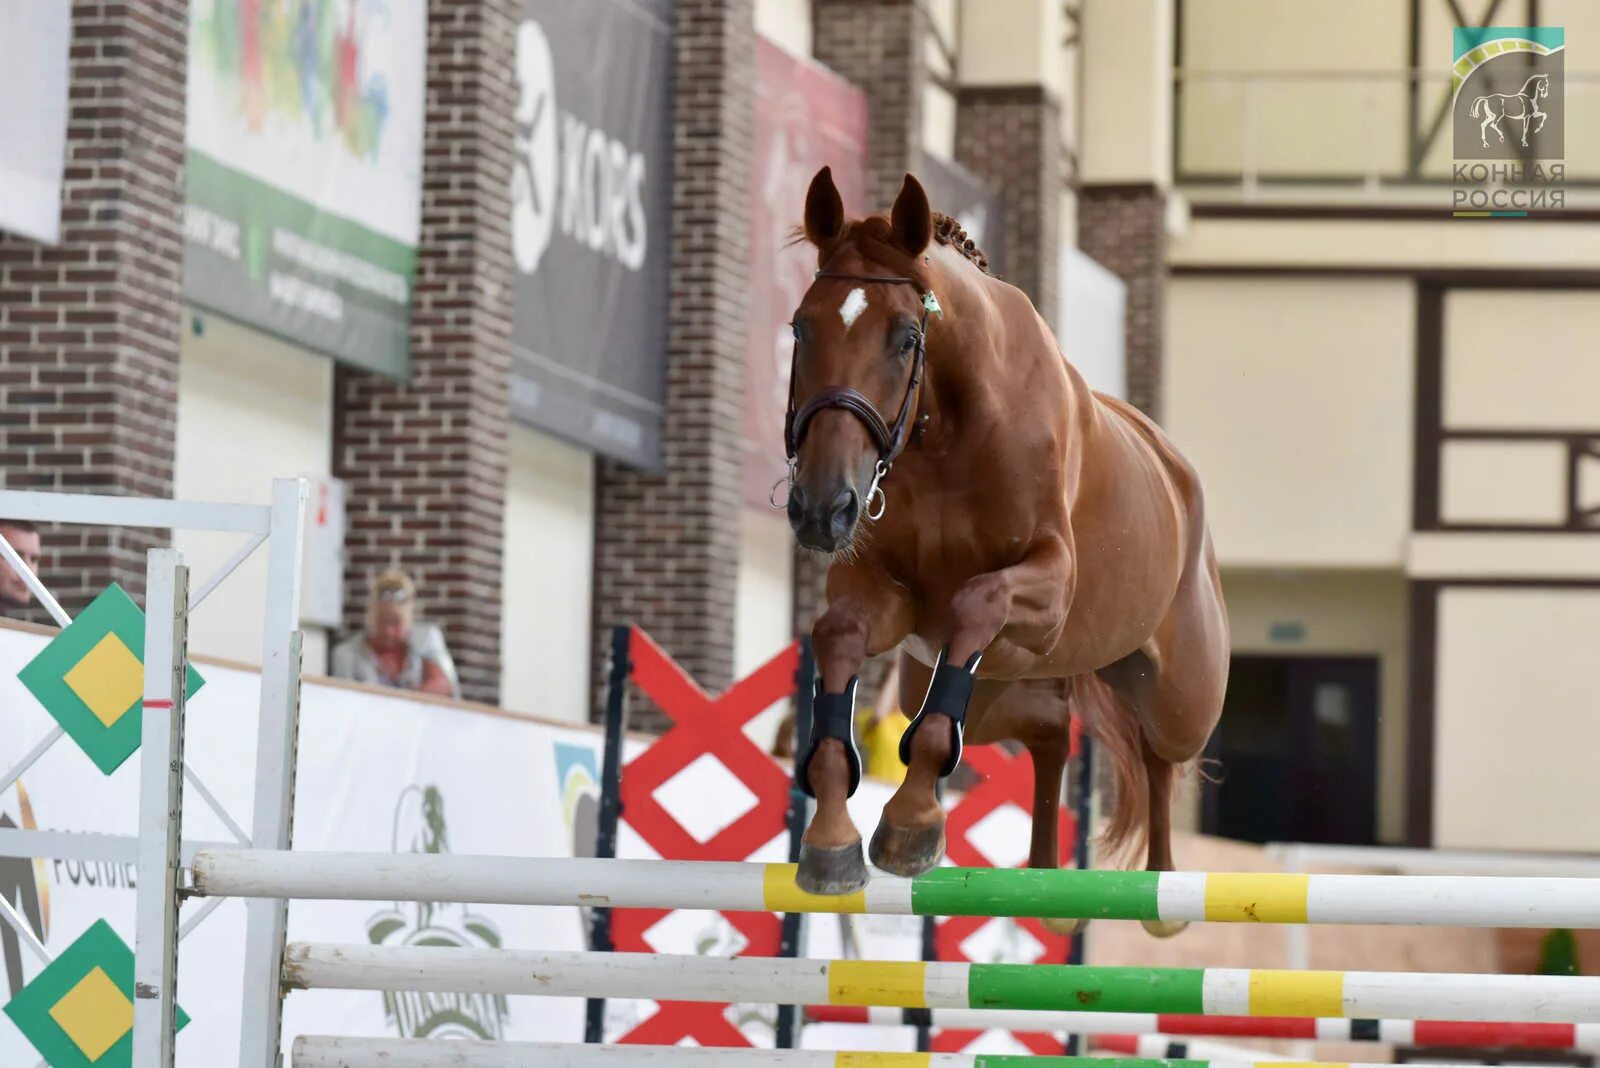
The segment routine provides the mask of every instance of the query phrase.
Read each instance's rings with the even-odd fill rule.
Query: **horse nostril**
[[[849,531],[856,523],[859,513],[859,497],[853,488],[845,488],[833,499],[828,512],[829,525],[836,532],[842,534]]]

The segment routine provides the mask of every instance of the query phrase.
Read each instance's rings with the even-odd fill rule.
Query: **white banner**
[[[60,212],[66,133],[71,5],[68,0],[31,0],[27,3],[7,3],[0,11],[0,99],[8,103],[0,109],[0,228],[53,245],[60,238]]]

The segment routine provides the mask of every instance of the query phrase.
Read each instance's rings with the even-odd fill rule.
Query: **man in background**
[[[41,550],[41,542],[37,527],[29,521],[0,519],[0,534],[13,548],[31,572],[37,572]],[[32,594],[24,580],[4,561],[0,559],[0,617],[18,617],[32,604]]]
[[[373,598],[368,607],[364,632],[350,637],[333,648],[331,673],[336,677],[371,684],[450,697],[460,697],[458,675],[438,625],[416,622],[414,614],[415,586],[409,575],[395,569],[380,573],[373,587]]]

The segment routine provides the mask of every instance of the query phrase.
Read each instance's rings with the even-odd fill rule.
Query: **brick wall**
[[[503,518],[506,484],[513,260],[508,232],[515,92],[512,70],[518,9],[516,0],[429,0],[423,188],[420,245],[412,312],[412,379],[408,384],[342,367],[337,375],[334,467],[348,485],[346,624],[357,629],[368,602],[370,579],[385,566],[403,566],[418,580],[420,616],[443,625],[467,697],[493,703],[499,688]]]
[[[187,5],[179,0],[144,0],[136,4],[74,3],[72,11],[67,142],[60,244],[52,246],[0,233],[0,478],[6,488],[170,497],[172,492],[181,298],[185,99],[182,72],[186,65]],[[142,596],[146,548],[165,543],[167,534],[109,527],[46,531],[43,578],[69,611],[76,611],[111,580]]]
[[[958,92],[955,155],[960,162],[996,191],[1002,203],[1006,256],[1005,279],[1025,291],[1048,322],[1055,324],[1058,301],[1057,281],[1060,231],[1060,207],[1064,176],[1060,106],[1041,85],[963,88]]]
[[[888,211],[906,172],[916,172],[921,160],[923,93],[928,76],[923,58],[927,27],[915,0],[813,0],[813,52],[816,59],[866,92],[869,108],[869,165],[867,191],[870,211]]]
[[[753,154],[754,0],[678,0],[674,9],[674,179],[664,469],[653,474],[602,461],[597,492],[594,613],[597,626],[597,678],[609,648],[608,626],[639,623],[707,689],[719,690],[731,682],[741,520],[741,442],[744,359],[748,309],[748,202]],[[641,701],[634,701],[634,725],[647,727],[661,722]]]
[[[1126,333],[1128,400],[1158,420],[1164,329],[1164,296],[1167,274],[1165,247],[1165,193],[1153,184],[1106,185],[1084,185],[1079,192],[1078,211],[1079,248],[1121,278],[1127,284],[1125,325]]]

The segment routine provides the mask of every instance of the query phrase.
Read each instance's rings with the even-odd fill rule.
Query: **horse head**
[[[830,553],[850,545],[864,516],[873,520],[883,513],[882,480],[911,436],[919,402],[929,312],[939,310],[921,256],[933,236],[933,219],[927,195],[915,178],[907,175],[889,216],[848,221],[829,168],[823,167],[813,179],[805,200],[804,237],[817,248],[819,270],[792,317],[795,342],[785,436],[791,471],[788,517],[801,545]]]
[[[1549,74],[1539,74],[1534,76],[1531,80],[1534,84],[1534,99],[1545,98],[1549,93]]]

